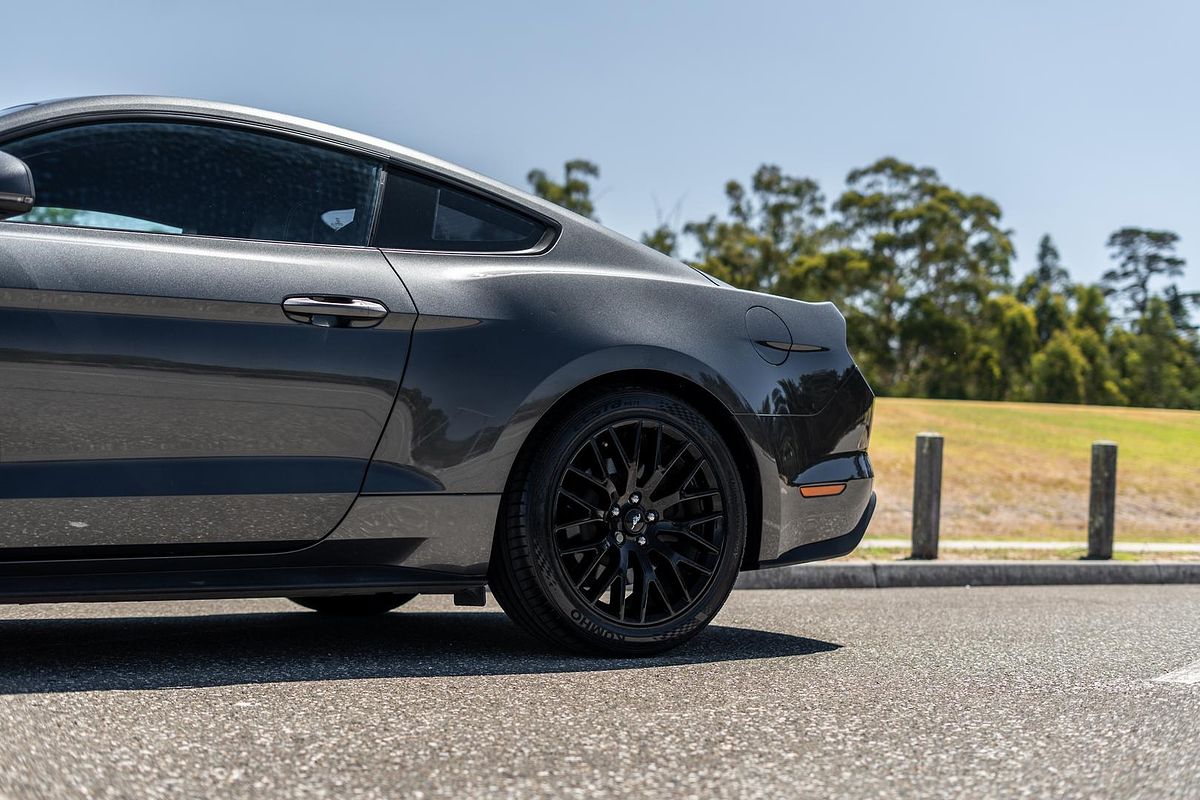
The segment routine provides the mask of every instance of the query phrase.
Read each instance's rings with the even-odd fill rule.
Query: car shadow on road
[[[809,655],[837,650],[841,645],[782,633],[713,625],[685,646],[659,657],[619,660],[571,656],[554,652],[523,634],[501,613],[431,613],[403,611],[361,620],[322,617],[309,612],[104,618],[0,620],[0,695],[87,691],[157,689],[265,683],[377,678],[519,675],[635,669]]]

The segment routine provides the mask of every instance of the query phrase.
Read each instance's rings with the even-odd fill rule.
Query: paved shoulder
[[[1112,586],[736,592],[713,626],[688,647],[659,659],[605,662],[550,653],[524,637],[495,610],[456,611],[442,598],[422,598],[400,611],[369,621],[330,621],[279,600],[0,608],[5,668],[0,674],[0,796],[47,798],[89,796],[150,797],[449,797],[678,796],[731,797],[1196,796],[1200,791],[1200,683],[1159,677],[1186,674],[1200,657],[1200,586]]]

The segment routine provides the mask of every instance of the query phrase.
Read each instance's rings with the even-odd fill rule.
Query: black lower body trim
[[[37,580],[52,580],[59,577],[78,576],[82,580],[90,576],[160,573],[177,575],[187,572],[240,572],[245,575],[254,572],[270,573],[291,568],[336,568],[347,567],[405,569],[422,575],[426,571],[403,567],[406,561],[425,539],[419,537],[401,538],[326,539],[290,552],[228,555],[187,555],[171,557],[133,557],[69,560],[46,560],[0,563],[0,603],[9,586],[22,579]],[[481,576],[476,583],[481,584],[486,580]]]
[[[873,492],[861,519],[850,532],[834,538],[806,544],[787,551],[774,560],[760,562],[758,569],[831,559],[847,555],[857,547],[864,537],[875,509],[877,500],[876,496]]]
[[[336,566],[259,569],[203,570],[9,578],[0,583],[0,603],[105,602],[156,600],[283,597],[336,594],[415,593],[451,593],[482,586],[484,579],[388,566]]]
[[[294,551],[312,545],[314,541],[304,540],[271,540],[250,542],[215,542],[139,545],[52,546],[21,548],[0,548],[0,562],[19,562],[118,559],[162,557],[213,556],[266,554]]]

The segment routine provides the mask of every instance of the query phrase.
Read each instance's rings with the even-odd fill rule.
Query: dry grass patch
[[[941,537],[959,539],[1050,540],[1086,541],[1090,446],[1095,440],[1108,439],[1119,443],[1118,470],[1117,531],[1118,541],[1200,542],[1200,412],[1040,404],[881,398],[877,402],[870,452],[875,469],[879,506],[869,534],[874,537],[907,537],[911,531],[911,505],[914,438],[919,431],[934,431],[945,435]]]

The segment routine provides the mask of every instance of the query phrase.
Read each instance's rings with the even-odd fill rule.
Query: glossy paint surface
[[[506,255],[434,253],[306,245],[0,223],[0,403],[11,412],[0,420],[0,560],[72,557],[54,569],[106,573],[119,558],[100,561],[95,549],[149,547],[147,570],[185,561],[190,548],[217,548],[224,569],[240,562],[266,571],[378,552],[381,565],[482,581],[502,494],[521,448],[536,445],[537,425],[569,404],[578,387],[646,381],[669,387],[720,420],[732,450],[743,454],[759,528],[749,566],[853,530],[868,515],[872,475],[865,455],[873,396],[845,348],[845,322],[836,308],[737,290],[535,197],[413,151],[320,124],[218,104],[134,97],[69,100],[14,112],[0,123],[0,140],[58,125],[117,118],[191,118],[294,135],[453,182],[543,218],[558,234],[537,252]],[[333,294],[379,301],[390,313],[377,328],[327,328],[287,318],[280,306],[285,297]],[[813,471],[852,483],[837,497],[801,499],[797,480]]]
[[[378,250],[278,245],[3,223],[0,227],[0,408],[0,549],[115,545],[316,540],[332,531],[355,497],[400,383],[415,314],[406,292]],[[376,329],[324,328],[288,320],[279,304],[288,294],[336,290],[381,299],[394,314]]]

